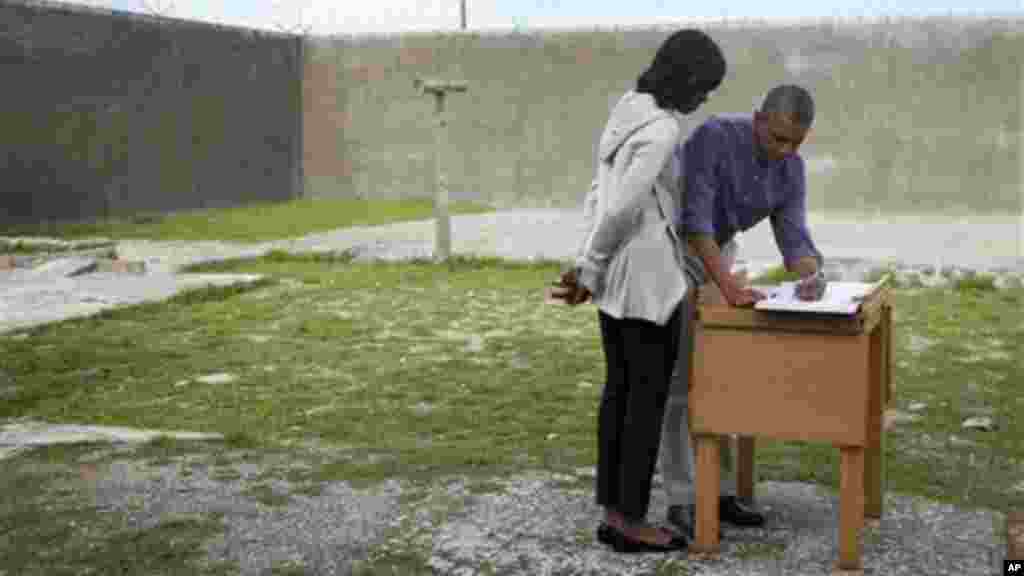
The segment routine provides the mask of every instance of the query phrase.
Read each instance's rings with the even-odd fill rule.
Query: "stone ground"
[[[838,498],[827,490],[810,484],[762,482],[757,485],[756,502],[766,514],[766,526],[754,530],[723,527],[721,553],[714,559],[687,553],[618,556],[592,537],[600,511],[592,499],[593,468],[581,468],[571,475],[529,470],[517,476],[482,479],[450,477],[427,487],[393,480],[369,489],[355,489],[342,482],[323,483],[315,493],[283,479],[269,482],[275,502],[255,497],[249,488],[269,483],[260,477],[269,469],[300,469],[310,466],[315,449],[297,447],[285,457],[278,455],[229,457],[235,475],[225,477],[221,467],[215,473],[209,459],[190,455],[172,463],[152,464],[134,459],[130,444],[115,444],[82,456],[76,466],[89,472],[73,482],[88,483],[89,505],[124,518],[124,528],[145,529],[167,520],[223,513],[224,532],[206,543],[205,562],[234,562],[243,576],[265,576],[273,566],[300,565],[314,575],[349,575],[353,562],[366,559],[371,546],[379,569],[389,566],[389,558],[423,557],[434,575],[476,575],[485,565],[502,575],[620,575],[681,574],[715,576],[831,575],[837,555]],[[993,528],[1003,522],[1003,516],[989,511],[970,511],[896,494],[887,494],[883,518],[865,528],[863,574],[987,576],[1001,574],[1002,550]],[[659,521],[666,501],[657,476],[651,504],[651,520]],[[676,571],[658,572],[667,559],[672,561]]]
[[[225,535],[209,545],[209,560],[234,559],[244,575],[263,575],[272,563],[296,559],[316,575],[347,574],[350,560],[362,557],[369,544],[384,544],[383,550],[423,553],[437,574],[475,574],[488,563],[500,574],[653,574],[659,556],[623,557],[610,552],[593,539],[593,530],[600,513],[592,501],[590,469],[568,478],[539,471],[491,481],[502,489],[481,495],[467,490],[468,481],[457,479],[425,489],[393,481],[369,491],[355,491],[342,483],[327,485],[319,496],[292,494],[288,505],[266,506],[242,494],[247,478],[256,476],[268,463],[239,462],[240,480],[224,481],[205,475],[200,462],[186,478],[175,465],[149,468],[131,459],[131,446],[119,442],[145,439],[145,432],[10,422],[0,431],[0,456],[14,457],[32,443],[111,439],[123,457],[91,476],[97,501],[110,510],[122,509],[133,525],[147,526],[175,513],[225,512]],[[353,250],[360,259],[430,257],[434,225],[428,221],[343,230],[257,245],[135,241],[117,242],[116,251],[122,260],[146,262],[145,274],[100,272],[67,277],[68,255],[60,265],[0,272],[0,332],[95,312],[114,306],[164,298],[195,285],[256,281],[254,276],[177,274],[181,267],[193,263],[259,255],[274,249],[300,252]],[[951,223],[830,221],[812,218],[810,223],[819,247],[829,260],[828,276],[836,280],[858,280],[879,264],[895,264],[900,274],[933,285],[981,271],[996,272],[1000,287],[1020,281],[1024,269],[1019,234],[1011,220]],[[966,511],[888,493],[884,519],[865,534],[865,574],[934,574],[990,576],[1001,572],[1001,554],[1006,550],[994,534],[1002,515],[993,511]],[[768,514],[767,527],[757,530],[724,530],[722,555],[716,560],[678,558],[696,575],[829,574],[836,556],[837,499],[812,485],[764,482],[758,485],[758,502]],[[583,228],[580,214],[571,211],[521,210],[453,217],[453,253],[528,258],[564,259],[572,254]],[[762,226],[743,236],[740,265],[753,274],[778,262],[769,228]],[[655,489],[651,510],[654,520],[664,511],[663,491]],[[448,514],[438,523],[426,513],[435,506]],[[412,494],[415,504],[401,507],[397,499]],[[125,509],[123,502],[141,502],[141,508]],[[302,466],[298,450],[288,465]],[[282,482],[274,488],[288,494],[290,487]]]

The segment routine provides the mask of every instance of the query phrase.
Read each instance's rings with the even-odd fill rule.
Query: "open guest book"
[[[861,303],[869,298],[883,286],[890,279],[888,274],[875,283],[847,282],[828,282],[825,292],[819,301],[802,301],[795,294],[796,282],[786,282],[776,286],[750,286],[766,294],[766,298],[757,302],[754,306],[755,310],[854,315],[859,311]]]

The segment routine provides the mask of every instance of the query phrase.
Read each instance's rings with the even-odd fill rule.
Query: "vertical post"
[[[885,339],[886,322],[883,304],[882,317],[868,338],[869,346],[869,373],[866,378],[869,388],[867,445],[865,449],[865,517],[873,519],[880,519],[883,512],[884,490],[884,447],[883,416],[885,408],[885,362],[886,358]]]
[[[1020,560],[1024,561],[1024,511],[1017,511],[1013,512],[1008,512],[1006,516],[1007,546],[1007,560]]]
[[[864,478],[864,448],[857,446],[841,446],[841,453],[839,551],[839,570],[852,571],[861,569],[861,532],[864,522],[865,499]]]
[[[447,123],[444,115],[445,91],[438,91],[433,93],[435,98],[435,196],[434,204],[435,222],[435,257],[446,262],[450,257],[451,242],[449,204],[448,192],[442,165],[442,154],[447,142]]]
[[[460,28],[465,31],[467,24],[467,8],[466,4],[467,0],[460,0]]]
[[[418,78],[413,82],[416,89],[433,95],[435,100],[435,192],[434,205],[435,221],[435,258],[445,261],[449,260],[451,243],[450,222],[448,207],[448,192],[442,165],[442,152],[447,143],[447,120],[445,116],[445,95],[450,92],[466,92],[468,88],[467,83],[460,81],[450,81],[428,80]]]
[[[739,436],[737,443],[737,468],[736,472],[737,496],[742,500],[751,505],[754,505],[755,467],[755,438],[752,436]]]
[[[696,512],[695,541],[692,549],[696,552],[707,554],[717,554],[719,550],[719,519],[720,474],[721,466],[719,436],[696,435]]]

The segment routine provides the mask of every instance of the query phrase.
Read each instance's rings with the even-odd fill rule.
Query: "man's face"
[[[803,142],[809,129],[796,123],[787,115],[774,112],[764,113],[757,111],[754,118],[754,130],[759,154],[763,159],[773,162],[779,161],[790,155],[795,153]]]

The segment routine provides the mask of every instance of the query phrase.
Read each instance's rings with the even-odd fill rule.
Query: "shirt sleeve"
[[[673,120],[654,122],[640,130],[627,141],[617,154],[627,154],[627,163],[616,186],[601,187],[597,202],[598,208],[577,260],[577,265],[580,269],[580,282],[594,294],[600,294],[600,281],[611,259],[629,236],[636,221],[636,213],[654,185],[656,179],[663,168],[679,136],[679,125]]]
[[[583,203],[583,211],[584,233],[576,252],[576,258],[581,257],[586,248],[586,243],[593,228],[598,205],[598,195],[597,193],[599,180],[595,177],[592,181]]]
[[[715,199],[717,194],[716,174],[718,163],[718,153],[721,149],[721,135],[712,124],[705,122],[676,150],[677,159],[682,165],[681,176],[682,202],[677,227],[682,237],[697,234],[714,235],[713,219]]]
[[[806,189],[804,165],[802,160],[798,155],[792,165],[791,177],[785,195],[785,201],[771,215],[771,222],[777,246],[782,254],[787,269],[798,260],[805,257],[815,257],[820,271],[823,265],[823,257],[815,245],[808,230],[806,215]]]

